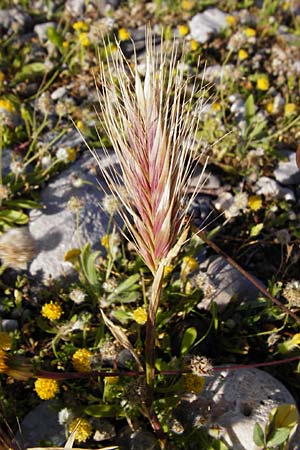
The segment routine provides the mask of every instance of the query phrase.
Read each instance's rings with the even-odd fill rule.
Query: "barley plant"
[[[119,212],[126,225],[137,252],[151,271],[153,279],[148,306],[145,349],[146,373],[146,401],[147,413],[154,429],[163,441],[163,435],[152,407],[155,375],[155,332],[156,316],[160,298],[165,267],[171,262],[187,239],[189,224],[188,212],[191,201],[201,187],[201,177],[192,195],[188,199],[189,184],[197,163],[197,132],[203,100],[203,86],[198,87],[185,79],[183,61],[179,56],[179,51],[175,43],[171,46],[170,52],[166,52],[166,42],[162,41],[159,51],[154,47],[151,31],[146,31],[146,66],[144,79],[139,75],[137,60],[133,69],[127,62],[120,49],[108,58],[108,67],[100,60],[100,77],[97,83],[100,108],[99,117],[112,144],[120,169],[103,168],[100,159],[95,155],[108,187],[121,204]],[[103,318],[114,335],[118,334],[108,319]]]

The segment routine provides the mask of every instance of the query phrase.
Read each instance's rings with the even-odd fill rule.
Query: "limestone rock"
[[[41,195],[42,209],[31,211],[29,229],[32,235],[37,242],[39,252],[36,258],[31,262],[30,271],[32,275],[40,274],[45,278],[51,277],[55,278],[71,271],[73,266],[68,262],[64,262],[64,255],[68,250],[82,246],[89,241],[93,249],[100,248],[101,237],[105,234],[108,222],[108,216],[101,209],[99,204],[104,195],[96,179],[102,180],[96,170],[96,163],[91,155],[87,152],[67,170],[62,173],[50,182]],[[76,224],[76,211],[72,209],[70,203],[74,200],[79,203],[78,230]],[[103,160],[103,164],[107,164],[107,160]]]
[[[296,153],[292,152],[285,152],[287,157],[287,161],[280,161],[277,168],[274,171],[274,175],[276,180],[284,185],[296,184],[300,184],[300,171],[297,165],[296,160]]]
[[[200,43],[204,43],[208,41],[210,37],[218,33],[228,25],[226,20],[227,14],[223,13],[223,12],[216,8],[210,8],[205,11],[201,13],[196,14],[189,22],[190,32],[192,38]]]

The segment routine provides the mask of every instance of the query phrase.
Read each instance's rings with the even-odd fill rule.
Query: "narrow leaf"
[[[181,355],[183,355],[187,353],[195,341],[197,337],[197,332],[196,328],[192,327],[190,327],[186,329],[183,336],[181,346]]]
[[[264,436],[264,432],[260,424],[259,423],[255,423],[253,433],[253,439],[255,444],[260,447],[264,446],[264,441],[265,443]]]

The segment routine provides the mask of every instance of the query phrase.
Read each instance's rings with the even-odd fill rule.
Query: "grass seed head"
[[[160,51],[156,52],[151,31],[146,31],[146,69],[143,81],[135,64],[133,68],[126,60],[120,49],[108,58],[108,68],[100,61],[100,78],[98,89],[100,109],[99,117],[116,153],[121,172],[111,168],[102,168],[100,159],[98,162],[109,188],[122,205],[121,214],[129,230],[137,251],[152,272],[156,273],[159,265],[168,255],[187,226],[186,221],[188,206],[183,206],[182,199],[187,197],[188,185],[195,166],[192,149],[197,142],[196,137],[202,105],[203,95],[194,103],[196,86],[185,80],[184,66],[178,57],[178,46],[174,43],[169,56],[165,50],[166,43],[162,42]],[[195,190],[199,190],[200,182]]]

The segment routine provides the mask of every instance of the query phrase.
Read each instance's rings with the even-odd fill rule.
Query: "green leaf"
[[[60,49],[62,48],[63,42],[63,38],[61,34],[57,31],[55,27],[51,26],[47,28],[47,34],[49,41],[53,43],[54,45]]]
[[[110,294],[106,299],[107,302],[110,303],[116,299],[121,294],[127,291],[130,291],[135,290],[139,288],[139,286],[137,283],[138,279],[139,281],[140,275],[138,274],[134,274],[129,277],[118,286],[116,288],[113,293]]]
[[[245,114],[247,118],[250,118],[254,116],[255,112],[255,105],[254,98],[253,94],[250,94],[247,99],[245,103]]]
[[[116,406],[112,405],[104,404],[101,404],[97,405],[92,405],[85,408],[84,412],[89,415],[97,418],[110,417],[120,416],[123,415],[121,410],[119,410]]]
[[[45,73],[45,67],[44,63],[40,62],[34,62],[36,63],[31,63],[24,66],[22,68],[15,76],[14,81],[17,83],[27,80],[30,81],[34,80],[38,77],[39,77]]]
[[[37,326],[42,330],[48,333],[55,334],[57,333],[57,329],[54,327],[48,324],[41,316],[37,317],[36,322]]]
[[[275,428],[294,428],[294,427],[298,422],[298,414],[296,406],[293,404],[283,404],[278,406],[278,407],[271,411],[270,415],[274,416],[272,420]]]
[[[22,225],[27,224],[29,219],[27,215],[21,211],[4,209],[0,211],[0,222],[1,220],[7,223],[12,224],[12,223]]]
[[[265,440],[264,432],[260,424],[259,423],[255,423],[253,433],[253,439],[255,444],[260,447],[264,446]]]
[[[181,344],[181,355],[183,355],[187,353],[195,341],[197,337],[197,332],[196,328],[192,327],[190,327],[186,329],[183,336]]]
[[[250,236],[253,237],[257,236],[262,230],[264,226],[264,224],[262,223],[258,223],[258,224],[252,227],[251,226]]]
[[[37,202],[32,200],[20,199],[15,199],[17,200],[4,201],[3,204],[4,205],[8,207],[17,207],[27,209],[37,208],[41,208],[41,205]]]
[[[92,253],[91,252],[90,244],[88,242],[84,247],[83,249],[80,257],[83,271],[84,271],[85,276],[90,284],[93,286],[97,286],[99,282],[95,262],[100,252],[97,251]]]
[[[276,447],[286,442],[289,437],[290,433],[291,430],[288,428],[277,428],[269,435],[271,436],[267,438],[267,445],[270,447]]]

